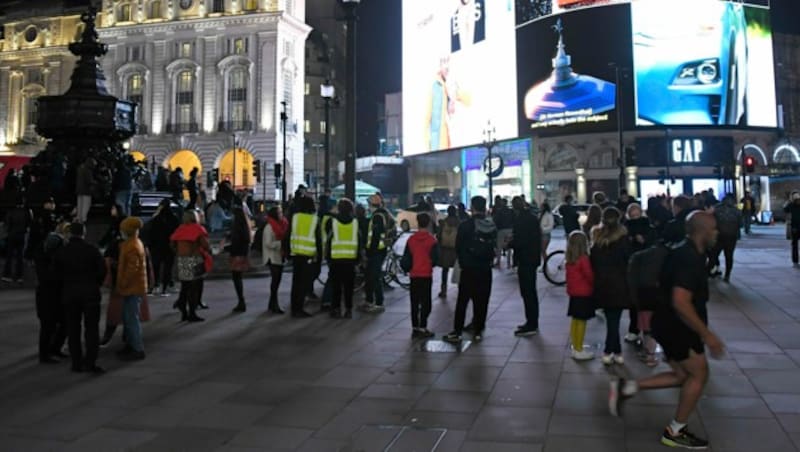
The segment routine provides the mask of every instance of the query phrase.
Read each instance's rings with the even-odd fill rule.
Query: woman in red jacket
[[[594,275],[588,253],[588,238],[582,231],[572,231],[569,236],[566,253],[566,272],[567,292],[570,297],[568,312],[568,316],[572,317],[570,335],[572,343],[572,358],[576,360],[590,360],[594,358],[594,354],[590,351],[583,349],[583,342],[585,334],[587,321],[595,316],[595,310],[592,298],[594,285]]]

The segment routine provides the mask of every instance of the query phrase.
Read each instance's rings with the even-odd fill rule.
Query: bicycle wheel
[[[557,250],[547,255],[544,265],[543,272],[546,279],[551,283],[558,286],[565,285],[566,283],[566,258],[564,250]]]
[[[391,274],[394,281],[398,283],[403,289],[410,289],[410,275],[401,268],[399,263],[401,257],[396,255],[392,258],[390,275]]]

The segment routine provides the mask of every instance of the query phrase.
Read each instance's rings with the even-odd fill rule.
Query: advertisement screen
[[[527,23],[517,28],[517,48],[519,129],[521,134],[536,134],[540,135],[607,131],[616,129],[618,116],[617,107],[617,94],[621,91],[622,103],[632,113],[632,78],[616,68],[628,67],[632,58],[632,45],[630,31],[630,9],[627,4],[600,8],[586,8],[562,14],[556,14]],[[618,91],[617,82],[622,83],[622,89]]]
[[[763,7],[713,0],[639,0],[632,3],[633,62],[637,89],[637,126],[664,125],[750,126],[773,127],[777,126],[775,82],[769,9]]]
[[[477,144],[482,142],[490,121],[494,131],[493,138],[499,140],[517,137],[516,87],[515,14],[514,0],[403,0],[403,112],[404,156]]]

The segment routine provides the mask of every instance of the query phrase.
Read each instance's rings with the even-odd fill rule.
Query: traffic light
[[[745,167],[747,173],[753,173],[755,170],[755,164],[756,166],[755,158],[752,156],[746,156],[744,161]]]
[[[257,160],[253,161],[252,166],[253,172],[255,179],[257,182],[261,180],[261,162],[260,160]]]
[[[211,171],[211,177],[209,181],[209,183],[212,183],[219,182],[219,170],[220,169],[216,168]]]

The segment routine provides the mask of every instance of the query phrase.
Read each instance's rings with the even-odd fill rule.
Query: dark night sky
[[[362,0],[359,10],[360,20],[359,24],[358,99],[358,113],[359,143],[358,148],[362,154],[373,154],[377,147],[377,102],[382,99],[384,94],[402,90],[401,52],[402,48],[401,17],[402,17],[401,0]],[[800,0],[771,0],[773,27],[778,32],[800,34]]]

